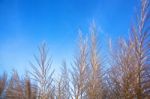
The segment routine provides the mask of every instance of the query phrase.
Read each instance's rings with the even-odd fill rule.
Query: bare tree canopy
[[[150,5],[150,0],[141,0],[140,6],[136,15],[134,22],[132,23],[128,38],[121,38],[115,43],[110,42],[109,51],[104,51],[110,55],[104,57],[99,44],[100,39],[98,29],[94,23],[91,25],[89,33],[91,35],[85,36],[80,30],[79,33],[78,45],[73,60],[69,63],[70,59],[65,61],[61,64],[62,68],[54,74],[54,71],[52,65],[52,59],[49,55],[48,51],[49,51],[46,43],[41,44],[38,49],[39,53],[34,56],[34,60],[30,62],[31,70],[21,77],[15,69],[11,74],[3,73],[0,77],[0,99],[150,99]],[[106,58],[107,62],[104,61]]]

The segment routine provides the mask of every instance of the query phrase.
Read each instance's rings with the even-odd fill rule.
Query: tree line
[[[48,53],[48,49],[46,43],[41,44],[39,48],[39,55],[34,56],[36,62],[30,62],[31,70],[21,78],[15,69],[10,77],[7,76],[7,72],[0,76],[0,99],[150,99],[150,17],[149,0],[141,0],[139,11],[136,15],[135,20],[131,26],[129,35],[127,39],[121,38],[114,45],[110,40],[109,46],[108,57],[102,57],[101,52],[101,46],[100,48],[101,43],[97,35],[97,30],[96,25],[93,24],[90,28],[90,36],[84,38],[81,31],[79,31],[79,38],[78,43],[77,52],[74,57],[73,61],[71,65],[72,69],[68,69],[67,60],[62,62],[61,72],[61,76],[57,78],[54,78],[54,71],[51,67],[52,65],[52,61],[51,57],[49,57]],[[107,66],[105,61],[107,60]]]

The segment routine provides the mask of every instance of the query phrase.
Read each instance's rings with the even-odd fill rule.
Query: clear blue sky
[[[60,66],[63,59],[72,60],[75,51],[75,47],[77,43],[78,29],[82,30],[84,34],[88,33],[90,24],[94,19],[98,28],[102,31],[100,35],[101,35],[103,39],[109,37],[115,39],[120,36],[126,36],[128,32],[131,21],[135,12],[135,7],[140,0],[0,0],[0,72],[6,71],[10,72],[12,68],[16,69],[20,72],[27,70],[29,67],[29,60],[33,60],[33,54],[37,54],[38,50],[37,49],[38,45],[43,41],[45,41],[48,43],[50,55],[52,56],[53,60],[53,66],[56,68]]]

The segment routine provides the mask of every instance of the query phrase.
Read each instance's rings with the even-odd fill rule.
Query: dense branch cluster
[[[13,71],[12,75],[8,77],[6,73],[0,76],[0,99],[150,99],[150,11],[149,4],[150,4],[148,0],[141,0],[141,5],[139,13],[137,14],[135,23],[132,24],[130,34],[127,39],[120,38],[114,48],[111,43],[109,47],[110,51],[109,57],[102,57],[100,52],[99,45],[99,39],[97,35],[97,30],[95,24],[92,25],[90,29],[90,36],[84,38],[82,35],[81,30],[79,34],[78,50],[74,57],[73,62],[70,67],[72,67],[71,70],[68,68],[67,61],[63,61],[60,77],[54,78],[54,70],[51,69],[52,63],[52,59],[48,55],[47,45],[44,42],[39,48],[39,55],[34,57],[36,62],[30,62],[32,70],[31,70],[22,78],[18,75],[17,71]],[[105,62],[106,58],[108,60],[107,63]]]

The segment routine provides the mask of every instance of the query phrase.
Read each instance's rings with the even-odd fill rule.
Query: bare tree
[[[5,72],[1,77],[0,75],[0,98],[3,98],[5,96],[3,95],[5,90],[7,81],[7,76]]]
[[[98,43],[100,42],[98,42],[96,34],[97,32],[95,24],[92,24],[91,29],[91,39],[90,44],[91,42],[90,51],[90,73],[89,71],[90,75],[88,78],[89,78],[88,87],[87,93],[88,99],[102,99],[102,64],[101,64],[102,62],[99,55],[100,54],[99,52],[99,48],[97,47],[99,47]]]
[[[6,99],[24,99],[24,98],[23,95],[24,97],[23,90],[23,86],[22,85],[18,74],[17,71],[13,71],[13,74],[8,84],[8,86],[6,90]]]
[[[39,53],[40,51],[39,59],[36,55],[35,58],[35,59],[37,63],[37,65],[35,65],[32,63],[31,62],[31,66],[33,70],[31,73],[31,76],[32,74],[34,80],[37,82],[38,88],[38,99],[53,99],[54,97],[54,86],[52,85],[53,81],[53,78],[52,78],[54,71],[51,71],[51,58],[48,57],[48,52],[46,44],[45,43],[43,44],[39,47]]]
[[[121,39],[119,42],[118,48],[117,46],[116,48],[112,50],[111,59],[112,57],[111,65],[111,69],[109,73],[109,77],[110,81],[109,82],[110,86],[109,84],[110,89],[111,97],[113,97],[117,99],[132,99],[134,96],[134,82],[133,82],[135,78],[135,71],[136,73],[135,69],[134,65],[133,65],[136,60],[135,61],[133,50],[133,44],[128,44],[125,40]]]
[[[73,82],[72,83],[73,87],[72,92],[73,90],[74,98],[77,99],[86,99],[83,97],[86,97],[86,92],[85,94],[86,89],[87,77],[87,72],[86,74],[88,64],[87,63],[87,41],[85,40],[83,40],[82,35],[80,30],[79,34],[80,33],[79,48],[79,53],[76,55],[78,55],[75,59],[73,67],[74,72],[73,70],[72,74],[72,78]]]
[[[118,99],[130,99],[134,98],[141,99],[149,98],[150,96],[150,72],[150,45],[150,40],[149,15],[149,4],[148,0],[141,0],[141,9],[139,15],[137,15],[137,19],[134,25],[132,26],[131,36],[129,39],[129,41],[125,41],[121,42],[119,48],[118,47],[119,51],[118,53],[116,49],[115,52],[114,50],[115,56],[112,58],[114,63],[111,71],[110,78],[111,80],[109,84],[111,85],[112,92],[114,96],[114,97],[118,97]]]
[[[63,66],[61,71],[61,75],[57,85],[57,93],[56,98],[59,99],[70,99],[71,95],[70,90],[70,84],[68,70],[65,60],[62,65]]]
[[[31,84],[29,77],[25,77],[25,79],[21,80],[17,72],[18,71],[13,71],[13,72],[12,76],[8,82],[8,87],[7,85],[5,93],[4,95],[5,99],[36,99],[36,87]]]
[[[134,43],[134,54],[136,61],[134,64],[135,67],[137,72],[135,74],[137,79],[135,81],[135,91],[137,99],[142,99],[144,97],[150,97],[150,92],[149,94],[150,88],[150,86],[148,86],[150,81],[150,74],[149,76],[150,70],[150,38],[150,26],[149,22],[150,20],[149,5],[149,1],[147,0],[141,0],[141,5],[139,14],[137,14],[137,18],[136,22],[132,27],[131,35],[131,39],[130,41]],[[147,93],[148,91],[148,95]]]
[[[23,86],[24,90],[24,99],[36,99],[37,97],[37,85],[31,83],[31,82],[30,78],[27,74],[23,82],[23,84],[24,88]]]

